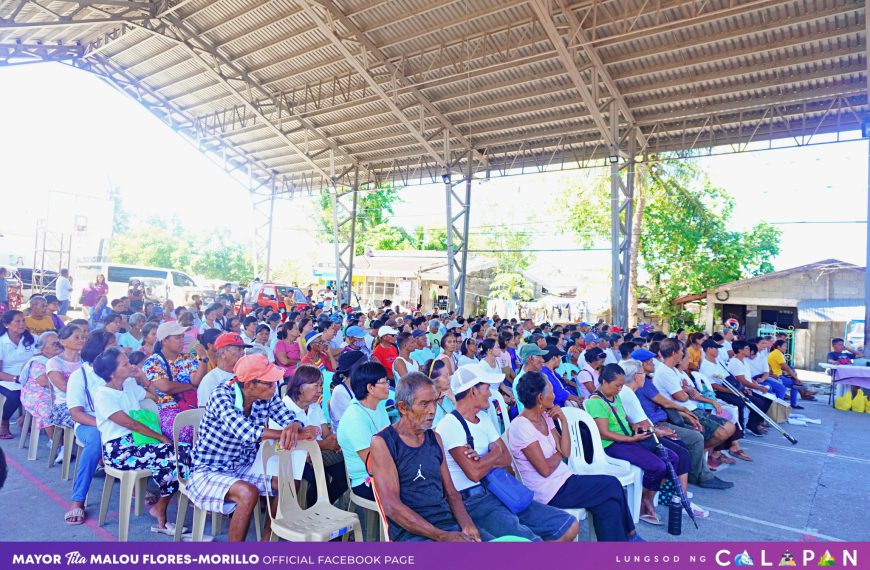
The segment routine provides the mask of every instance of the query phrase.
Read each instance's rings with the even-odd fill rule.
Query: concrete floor
[[[702,489],[692,486],[695,502],[712,511],[708,519],[699,521],[699,530],[694,529],[687,517],[683,516],[683,533],[678,538],[667,534],[666,528],[639,523],[640,534],[649,541],[721,541],[870,540],[870,525],[857,524],[870,498],[870,447],[867,436],[870,425],[870,414],[837,411],[827,406],[821,395],[819,402],[805,403],[804,415],[822,420],[822,424],[803,427],[785,425],[786,429],[800,441],[795,447],[774,431],[764,438],[748,437],[742,444],[755,461],[750,463],[740,461],[717,474],[736,485],[725,491]],[[71,490],[71,481],[60,481],[60,465],[46,468],[48,449],[43,435],[37,461],[27,461],[25,449],[18,449],[17,439],[0,442],[9,462],[9,477],[0,494],[0,534],[7,540],[36,541],[89,541],[114,540],[117,535],[118,491],[116,485],[106,525],[99,527],[97,521],[103,478],[96,478],[90,491],[87,524],[69,527],[63,520]],[[152,518],[146,515],[131,518],[130,541],[168,541],[172,538],[150,533]],[[226,540],[226,521],[216,540]],[[175,519],[175,502],[169,508],[170,521]],[[666,520],[667,511],[660,507],[659,514]]]

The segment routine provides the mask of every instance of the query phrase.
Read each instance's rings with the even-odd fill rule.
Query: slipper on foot
[[[645,514],[640,516],[639,519],[649,524],[656,525],[664,525],[663,521],[656,515]]]
[[[165,527],[162,528],[155,525],[150,528],[151,532],[154,533],[161,534],[169,536],[174,536],[175,532],[176,525],[173,523],[166,523]],[[187,530],[184,526],[181,532],[185,532]]]
[[[192,533],[186,533],[181,535],[182,542],[193,542],[193,538]],[[210,535],[203,535],[201,542],[214,542],[214,536]]]
[[[85,511],[81,508],[73,508],[66,513],[64,517],[66,524],[71,525],[82,525],[85,521]],[[79,520],[72,520],[77,519]]]

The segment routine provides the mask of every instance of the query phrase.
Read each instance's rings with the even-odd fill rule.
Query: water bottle
[[[682,509],[680,498],[676,496],[674,496],[668,510],[668,533],[675,536],[681,535]]]

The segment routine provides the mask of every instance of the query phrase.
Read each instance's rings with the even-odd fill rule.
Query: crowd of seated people
[[[88,318],[54,324],[54,309],[44,297],[35,296],[27,314],[11,310],[0,317],[0,379],[22,383],[19,397],[7,390],[0,438],[10,437],[10,420],[22,406],[33,418],[33,430],[72,427],[82,445],[66,523],[76,525],[86,522],[85,498],[98,464],[123,469],[150,469],[158,492],[151,509],[156,534],[174,533],[166,513],[183,472],[190,501],[199,509],[230,514],[229,540],[244,540],[262,495],[275,493],[277,472],[262,466],[257,455],[265,441],[291,450],[300,439],[317,441],[331,504],[346,504],[348,490],[362,499],[379,500],[391,540],[484,541],[508,536],[533,541],[571,541],[581,532],[573,510],[588,510],[598,541],[642,541],[620,481],[613,476],[573,473],[569,460],[572,444],[565,408],[583,409],[595,424],[606,456],[628,462],[643,471],[640,522],[663,525],[663,509],[655,500],[666,480],[692,496],[691,486],[725,491],[734,485],[716,475],[725,465],[754,460],[740,445],[745,434],[764,437],[767,419],[747,407],[738,390],[764,411],[772,404],[768,392],[799,409],[798,399],[814,397],[788,362],[785,340],[774,338],[739,339],[730,328],[712,335],[625,330],[601,322],[562,325],[492,317],[465,318],[452,312],[403,311],[389,303],[366,314],[336,303],[328,307],[293,302],[285,312],[262,307],[241,318],[229,297],[208,306],[171,307],[142,303],[139,311],[129,309],[129,298],[88,308]],[[190,428],[180,433],[178,452],[173,445],[173,422],[182,411],[203,409],[196,440]],[[300,479],[309,483],[303,503],[314,504],[317,493],[313,464],[307,462]],[[829,359],[840,362],[853,356],[836,339]],[[140,412],[147,398],[158,408],[154,423],[146,422]],[[498,485],[512,487],[521,504],[512,504]],[[705,519],[710,512],[692,503],[694,516]],[[655,450],[653,434],[661,441],[664,451]]]

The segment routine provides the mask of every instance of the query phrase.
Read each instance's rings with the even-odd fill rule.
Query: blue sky
[[[91,213],[92,227],[108,224],[106,211],[96,202],[76,201],[71,195],[104,197],[110,183],[121,188],[127,209],[141,216],[179,216],[193,229],[227,228],[239,240],[248,240],[253,232],[247,191],[136,103],[86,73],[51,63],[0,69],[0,104],[4,110],[3,134],[0,141],[4,210],[20,212],[16,217],[4,217],[0,245],[0,263],[14,242],[32,244],[32,227],[38,217],[53,217],[77,207]],[[715,184],[725,187],[736,199],[733,227],[743,230],[762,220],[782,224],[782,250],[774,265],[781,269],[832,257],[863,265],[866,247],[866,224],[841,222],[865,221],[867,193],[867,141],[711,157],[702,160]],[[475,188],[472,210],[472,232],[484,232],[490,224],[506,222],[533,234],[536,248],[572,247],[572,240],[556,231],[562,219],[558,198],[565,179],[574,173],[497,178]],[[303,266],[311,262],[316,248],[311,222],[312,202],[304,198],[279,206],[275,233],[276,259],[298,258]],[[409,227],[444,224],[444,198],[441,186],[405,188],[393,222]],[[610,270],[607,253],[540,254],[540,266],[571,266]]]

